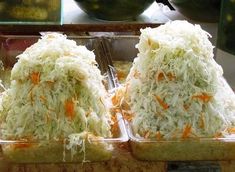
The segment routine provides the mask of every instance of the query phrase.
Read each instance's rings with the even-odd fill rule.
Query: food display
[[[29,36],[0,36],[0,59],[4,63],[1,64],[0,77],[3,81],[1,89],[0,116],[0,142],[2,149],[2,158],[8,162],[25,163],[47,163],[76,162],[93,162],[84,165],[88,168],[95,168],[99,169],[96,165],[111,169],[119,168],[138,169],[143,169],[147,166],[152,167],[159,163],[149,161],[161,161],[165,164],[169,161],[211,160],[222,161],[235,160],[234,113],[234,94],[223,77],[223,70],[213,59],[213,47],[207,38],[211,35],[201,29],[199,25],[193,25],[185,21],[174,21],[158,27],[142,29],[140,36],[114,36],[101,39],[110,42],[110,53],[113,59],[107,63],[105,58],[96,56],[99,41],[97,37],[69,37],[56,33],[47,33],[41,38]],[[108,84],[107,76],[116,81],[111,75],[101,75],[99,69],[105,72],[110,64],[113,64],[120,83],[117,89],[106,90],[103,84]],[[121,112],[126,121],[124,125],[121,115],[114,116],[110,114],[110,109],[117,113]],[[109,96],[116,91],[112,98],[113,106]],[[135,46],[136,42],[139,53],[137,54]],[[130,138],[125,133],[127,129]],[[125,143],[129,138],[129,143]],[[146,160],[142,162],[137,160]]]
[[[50,22],[54,23],[55,22],[59,23],[61,19],[61,1],[59,0],[52,0],[48,1],[44,0],[14,0],[6,1],[6,0],[0,2],[0,21],[4,23],[12,22],[16,22],[16,23],[20,21],[23,22],[44,22],[48,23]]]
[[[124,116],[130,123],[129,131],[133,153],[140,159],[151,160],[193,160],[233,158],[235,150],[229,148],[234,147],[234,137],[233,137],[235,122],[235,95],[223,77],[223,70],[215,61],[213,57],[213,47],[208,38],[210,36],[207,32],[203,31],[199,25],[194,25],[184,21],[172,21],[158,27],[142,29],[139,42],[136,46],[139,51],[128,76],[124,87],[118,91],[112,101],[117,104],[120,103]],[[188,151],[186,156],[184,149]]]
[[[75,41],[67,39],[65,35],[54,33],[48,33],[27,49],[21,54],[17,56],[18,60],[11,71],[11,80],[9,88],[1,93],[0,112],[0,134],[3,152],[7,158],[17,162],[63,162],[86,161],[99,161],[106,160],[111,158],[112,145],[104,141],[110,138],[109,143],[114,135],[112,127],[115,123],[116,118],[111,116],[110,109],[112,106],[108,93],[102,82],[104,78],[97,66],[94,53],[90,51],[84,46],[77,45]]]

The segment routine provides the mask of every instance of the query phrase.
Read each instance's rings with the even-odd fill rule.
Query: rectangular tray
[[[235,160],[235,135],[231,138],[220,138],[216,139],[212,138],[206,138],[186,140],[180,140],[176,141],[172,140],[168,141],[159,141],[156,139],[151,139],[137,138],[134,133],[129,122],[126,122],[127,131],[129,136],[130,141],[129,141],[132,151],[133,156],[139,160],[156,161],[187,161],[204,160],[202,161],[211,160]],[[118,76],[119,68],[115,67],[115,61],[120,61],[119,66],[121,67],[129,62],[133,62],[134,59],[137,55],[138,51],[135,47],[139,40],[138,36],[123,36],[119,37],[109,38],[111,43],[112,51],[112,58],[114,67]],[[231,89],[225,80],[223,81],[227,88],[225,89]]]
[[[131,147],[132,153],[134,157],[140,160],[155,161],[226,161],[235,160],[235,136],[227,138],[201,138],[195,139],[173,140],[168,140],[164,141],[164,140],[160,141],[156,139],[148,139],[136,137],[133,131],[130,123],[126,121],[127,132],[130,140],[129,142]]]
[[[22,163],[49,163],[72,162],[79,162],[88,161],[92,162],[101,161],[105,161],[109,160],[114,156],[116,147],[128,141],[128,137],[122,116],[120,114],[116,114],[117,122],[116,128],[112,130],[113,132],[113,138],[92,138],[89,142],[85,142],[85,155],[83,152],[79,152],[83,147],[77,146],[77,150],[76,154],[72,156],[70,150],[65,149],[65,143],[62,141],[46,141],[30,142],[7,140],[0,140],[0,144],[2,149],[2,160],[7,162]],[[11,69],[16,62],[17,61],[16,56],[21,53],[28,47],[39,40],[39,36],[11,36],[0,36],[0,58],[6,71],[0,71],[0,77],[3,81],[3,83],[7,88],[9,85],[10,78],[10,73]],[[74,36],[67,38],[76,41],[78,45],[82,45],[86,46],[89,50],[93,50],[96,55],[96,59],[102,73],[107,75],[106,76],[107,89],[111,91],[113,87],[113,81],[116,80],[109,72],[108,62],[104,58],[100,57],[100,52],[99,47],[97,44],[98,37],[82,36]]]
[[[85,143],[84,147],[77,145],[76,149],[76,153],[72,155],[71,150],[67,150],[63,141],[48,141],[28,142],[24,141],[2,140],[0,138],[0,143],[2,150],[3,161],[17,163],[47,163],[82,162],[94,162],[107,161],[111,159],[114,155],[116,147],[123,143],[128,141],[128,137],[126,133],[124,122],[120,113],[117,117],[117,122],[118,124],[116,130],[117,132],[113,138],[93,138]],[[84,152],[80,150],[86,151]]]

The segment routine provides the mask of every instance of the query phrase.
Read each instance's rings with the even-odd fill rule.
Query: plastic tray
[[[90,161],[92,162],[101,161],[105,161],[109,160],[114,156],[115,152],[115,147],[123,143],[128,141],[128,136],[125,127],[124,122],[120,114],[117,114],[117,123],[116,128],[112,130],[113,138],[93,138],[89,140],[91,141],[85,143],[85,153],[80,151],[83,147],[77,146],[77,151],[75,155],[71,156],[71,151],[66,149],[64,141],[43,141],[43,140],[35,142],[18,141],[8,140],[0,140],[0,142],[2,149],[2,158],[8,162],[21,163],[45,163],[76,162]],[[39,36],[0,36],[0,59],[3,63],[4,68],[7,69],[6,72],[0,72],[0,77],[5,85],[9,84],[10,79],[9,78],[11,69],[17,60],[15,57],[22,52],[28,47],[39,40]],[[76,41],[80,45],[84,45],[90,50],[94,50],[97,59],[96,59],[102,72],[104,73],[108,73],[107,78],[107,89],[110,90],[113,88],[113,81],[115,80],[114,76],[110,74],[108,63],[105,58],[100,57],[100,52],[98,42],[99,38],[86,36],[76,36],[68,38]]]
[[[117,117],[118,126],[115,133],[113,133],[114,137],[112,138],[92,138],[86,142],[84,147],[78,145],[76,153],[72,156],[71,151],[66,149],[64,141],[44,141],[30,142],[22,141],[4,140],[0,140],[1,145],[3,154],[2,155],[4,160],[8,162],[19,163],[50,163],[73,162],[92,162],[105,161],[110,160],[114,154],[116,145],[117,146],[120,144],[128,141],[128,137],[126,133],[124,122],[120,114]],[[79,151],[83,149],[86,152]]]
[[[140,138],[136,137],[131,127],[131,123],[126,122],[127,131],[129,136],[130,141],[129,141],[132,151],[133,156],[139,160],[156,161],[187,161],[204,160],[202,161],[211,160],[235,160],[235,136],[231,138],[206,138],[181,140],[159,141],[156,139],[148,139]],[[124,65],[127,61],[131,63],[137,55],[138,51],[135,46],[139,41],[138,36],[127,36],[125,37],[120,37],[110,38],[110,42],[112,46],[112,50],[113,54],[112,58],[114,63],[114,61],[121,61]],[[224,82],[226,89],[231,89],[226,81],[222,80],[221,82]],[[128,48],[124,48],[128,46]]]
[[[193,138],[170,140],[157,140],[157,138],[148,138],[136,137],[136,133],[132,129],[132,123],[128,121],[126,124],[128,134],[133,155],[138,159],[142,160],[157,161],[187,161],[204,160],[202,161],[212,160],[210,161],[218,160],[222,161],[235,160],[235,134],[232,134],[226,137],[220,138]],[[224,78],[222,78],[220,82],[224,84],[225,89],[230,91],[233,95],[233,91]]]
[[[235,136],[227,138],[201,138],[193,139],[175,140],[159,141],[156,139],[151,139],[139,138],[135,136],[131,127],[130,123],[126,122],[127,130],[130,139],[130,143],[132,151],[132,153],[136,158],[140,160],[157,161],[185,161],[204,160],[202,161],[211,160],[235,160]]]

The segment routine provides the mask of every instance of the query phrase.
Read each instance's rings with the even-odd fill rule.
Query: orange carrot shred
[[[183,106],[186,111],[189,109],[189,105],[185,104]]]
[[[176,76],[170,72],[170,73],[167,74],[167,76],[169,79],[171,81],[177,78],[176,77]]]
[[[145,140],[146,139],[149,138],[150,134],[150,132],[148,130],[144,135]]]
[[[160,81],[164,79],[164,75],[161,71],[160,73],[158,73],[156,77],[158,78],[156,78],[158,82],[159,81]]]
[[[111,116],[111,121],[112,119],[113,123],[111,127],[112,133],[118,133],[118,121],[116,115],[112,115],[114,116]]]
[[[66,101],[65,102],[65,109],[66,115],[71,121],[75,116],[74,108],[74,104],[73,100],[68,100]]]
[[[158,81],[162,81],[165,77],[165,76],[163,72],[160,72],[156,74],[156,80]],[[177,78],[176,77],[176,76],[170,72],[166,74],[167,78],[171,81]]]
[[[162,107],[164,110],[168,109],[169,107],[169,105],[164,102],[159,96],[155,96],[155,97],[158,102]]]
[[[187,124],[184,129],[182,134],[182,138],[188,138],[191,132],[192,127],[191,126],[190,124]]]
[[[222,137],[222,133],[221,132],[217,132],[219,133],[216,133],[214,137],[217,138],[218,138]]]
[[[41,94],[40,99],[42,102],[46,102],[46,97],[42,95]]]
[[[230,127],[232,128],[228,128],[227,130],[229,133],[230,134],[235,134],[235,127]]]
[[[156,135],[156,139],[159,140],[161,140],[162,136],[160,132],[161,131],[157,131]]]
[[[126,77],[126,76],[125,72],[121,71],[117,71],[117,79],[120,80],[127,78]]]
[[[112,100],[113,105],[118,105],[119,103],[118,96],[115,92],[115,95],[111,98],[111,102]]]
[[[192,98],[201,100],[202,101],[205,103],[207,103],[211,100],[212,96],[207,94],[208,93],[203,93],[199,95],[194,95]]]
[[[134,115],[125,111],[122,111],[123,118],[126,120],[130,122],[131,120],[132,122],[133,116]]]
[[[31,77],[31,80],[34,85],[37,85],[40,81],[40,73],[38,72],[33,72],[30,77]]]
[[[32,144],[30,143],[16,143],[18,144],[14,144],[14,147],[15,149],[20,148],[28,148],[32,146]]]

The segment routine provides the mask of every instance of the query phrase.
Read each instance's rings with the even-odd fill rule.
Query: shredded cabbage
[[[3,92],[1,102],[0,115],[1,139],[19,140],[23,139],[34,140],[62,140],[66,138],[70,138],[76,134],[87,132],[95,136],[106,137],[111,137],[110,126],[111,119],[110,112],[110,104],[107,98],[108,95],[102,82],[103,78],[97,66],[94,53],[88,50],[83,46],[78,46],[75,41],[67,39],[65,35],[54,33],[50,33],[45,35],[36,43],[27,49],[17,57],[18,61],[14,66],[11,72],[11,81],[10,88]]]
[[[139,42],[136,46],[139,51],[138,55],[134,62],[126,81],[126,101],[130,104],[131,111],[134,115],[132,121],[134,131],[137,136],[165,139],[201,137],[216,137],[229,135],[230,131],[234,131],[235,119],[235,98],[234,93],[223,78],[223,71],[220,65],[217,64],[213,58],[213,47],[207,37],[211,36],[198,25],[191,24],[186,21],[172,21],[158,27],[142,29]]]

